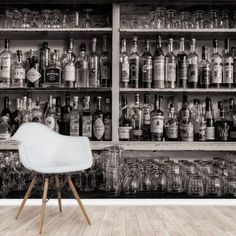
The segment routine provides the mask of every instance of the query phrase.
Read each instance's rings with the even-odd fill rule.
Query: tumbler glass
[[[200,197],[204,196],[204,185],[202,176],[198,175],[191,175],[190,178],[187,192],[189,196],[196,197]]]

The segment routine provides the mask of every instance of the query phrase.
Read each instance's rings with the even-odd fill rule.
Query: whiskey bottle
[[[213,54],[211,56],[211,64],[212,68],[211,79],[211,87],[218,88],[222,85],[222,57],[218,52],[218,40],[214,39],[213,42]]]
[[[55,107],[56,106],[55,108],[56,118],[55,131],[58,133],[60,133],[61,129],[61,97],[56,97],[56,103]]]
[[[206,141],[206,120],[204,111],[204,107],[202,107],[202,111],[200,115],[199,128],[199,132],[198,141]]]
[[[35,105],[33,109],[32,110],[32,122],[44,123],[43,122],[43,113],[40,106],[40,100],[38,95],[36,98],[36,100]]]
[[[233,86],[236,87],[236,48],[235,47],[231,47],[231,52],[233,59]]]
[[[230,129],[230,140],[232,141],[236,141],[236,114],[235,109],[234,98],[230,98],[229,101],[229,109],[227,113],[226,114],[226,119],[231,122],[231,126],[232,125]]]
[[[23,99],[22,110],[22,121],[21,123],[31,122],[32,118],[32,100],[31,98],[27,98],[27,96],[23,96],[22,101]],[[28,101],[28,108],[27,105],[27,99]]]
[[[68,42],[68,46],[66,50],[64,51],[64,55],[63,53],[61,60],[62,66],[63,68],[65,64],[68,59],[68,55],[66,54],[68,54],[68,50],[72,51],[71,52],[71,58],[74,63],[75,63],[76,57],[75,53],[74,52],[74,42],[73,38],[70,38]]]
[[[168,141],[177,141],[178,139],[178,130],[179,126],[176,114],[175,113],[175,109],[173,104],[171,104],[169,109],[168,118],[165,125],[165,140]]]
[[[106,141],[110,141],[112,138],[112,123],[111,106],[111,98],[109,97],[105,97],[105,101],[104,118],[104,126],[105,124],[104,139]]]
[[[65,105],[66,106],[62,107],[61,112],[61,117],[59,129],[59,133],[65,135],[70,135],[70,121],[71,111],[70,100],[70,96],[71,95],[67,94],[65,96]]]
[[[223,56],[223,86],[227,88],[232,88],[233,80],[233,58],[230,52],[230,41],[229,39],[225,39],[225,48]]]
[[[9,99],[8,97],[4,97],[4,107],[1,113],[0,122],[0,140],[2,140],[9,139],[11,135],[12,130],[11,127],[11,118],[12,114],[10,110],[9,109]]]
[[[22,51],[18,50],[17,51],[17,58],[15,63],[13,64],[12,69],[12,87],[17,87],[21,88],[25,87],[25,69],[22,62]]]
[[[214,141],[215,139],[215,129],[213,113],[212,108],[211,99],[207,97],[205,101],[206,101],[206,110],[205,114],[206,124],[206,141]]]
[[[149,94],[145,94],[144,97],[144,103],[142,108],[143,118],[143,137],[144,141],[149,141],[151,140],[150,125],[150,119],[151,109],[150,96]]]
[[[34,49],[29,49],[29,52],[27,52],[27,56],[25,66],[26,74],[30,68],[31,63],[32,65],[32,59],[34,55],[35,57],[34,53]]]
[[[142,87],[145,88],[151,88],[152,84],[152,64],[153,62],[151,53],[150,55],[149,47],[149,40],[145,40],[145,42],[144,47],[145,51],[142,55],[141,57],[142,69]]]
[[[194,99],[193,102],[193,108],[191,110],[192,117],[194,128],[194,141],[199,141],[200,131],[201,114],[200,100],[196,99]]]
[[[18,98],[16,100],[16,109],[12,114],[11,122],[12,130],[12,136],[15,133],[21,124],[23,119],[22,110],[22,100]]]
[[[211,65],[208,60],[208,52],[206,47],[202,47],[202,60],[199,65],[199,73],[200,87],[203,88],[208,88],[210,87],[211,79]]]
[[[7,120],[9,123],[10,124],[11,122],[12,114],[9,108],[10,106],[9,97],[4,97],[4,107],[1,113],[1,117],[7,117],[3,119]]]
[[[79,136],[80,128],[80,122],[79,117],[80,119],[80,114],[78,104],[79,98],[78,96],[74,96],[73,102],[73,106],[70,117],[70,135],[73,136]]]
[[[171,38],[169,38],[168,47],[168,52],[165,57],[165,87],[168,88],[175,88],[176,86],[176,57],[173,51],[173,39]]]
[[[26,76],[27,80],[27,86],[30,87],[40,87],[41,81],[41,74],[39,72],[39,64],[38,60],[36,56],[32,56],[31,60],[30,61],[30,68],[27,72]]]
[[[158,97],[156,94],[155,97],[155,105],[154,109],[151,113],[151,118],[150,116],[151,121],[150,122],[151,136],[151,140],[154,141],[163,141],[164,125],[164,114],[162,110],[162,106],[163,98],[162,96],[159,96],[159,101],[158,102]]]
[[[164,88],[164,55],[161,44],[161,38],[159,34],[157,41],[157,45],[155,53],[154,52],[153,65],[154,69],[153,70],[153,87],[156,88]]]
[[[72,58],[72,52],[73,51],[69,50],[68,49],[67,54],[68,52],[67,57],[68,55],[67,60],[64,65],[63,76],[64,87],[74,88],[75,84],[75,65]]]
[[[50,48],[48,46],[48,42],[44,42],[42,48],[40,50],[40,72],[42,77],[42,81],[46,80],[45,79],[45,71],[46,67],[50,66],[49,65],[50,59]]]
[[[120,77],[121,86],[125,87],[123,88],[128,88],[130,77],[129,66],[129,56],[126,50],[126,39],[122,39],[122,43],[120,57]]]
[[[140,56],[137,50],[137,36],[133,36],[131,44],[131,52],[129,60],[130,68],[130,84],[131,88],[139,88],[139,84],[140,84],[139,80],[140,66]]]
[[[50,94],[48,103],[44,116],[44,123],[49,129],[50,127],[50,129],[55,131],[56,129],[56,114],[53,108],[53,99],[51,95]]]

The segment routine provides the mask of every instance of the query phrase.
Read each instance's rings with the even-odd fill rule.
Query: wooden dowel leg
[[[20,215],[21,211],[22,211],[25,204],[28,198],[29,197],[32,190],[36,181],[37,176],[35,175],[34,175],[32,180],[26,193],[23,200],[22,201],[22,202],[18,210],[17,214],[15,218],[17,220]]]
[[[44,220],[45,215],[46,203],[47,199],[47,195],[49,180],[47,177],[45,180],[43,194],[42,204],[41,208],[40,219],[40,223],[39,234],[43,233],[42,232]]]
[[[73,183],[70,176],[67,177],[70,188],[74,196],[78,203],[85,218],[88,224],[91,225],[91,223],[88,216],[86,211],[79,196]]]
[[[57,194],[59,207],[59,211],[62,212],[62,209],[61,196],[60,184],[59,177],[57,176],[55,176],[56,182]]]

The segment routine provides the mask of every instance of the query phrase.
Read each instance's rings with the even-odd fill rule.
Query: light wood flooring
[[[218,206],[214,207],[198,206],[147,206],[149,207],[139,206],[87,206],[86,208],[91,220],[92,225],[90,227],[85,221],[78,206],[65,206],[60,214],[57,206],[47,206],[46,211],[45,222],[42,235],[71,236],[142,236],[199,236],[236,236],[236,207],[224,207]],[[0,236],[7,236],[11,235],[18,236],[31,236],[38,235],[38,230],[40,207],[26,206],[17,222],[14,218],[18,207],[5,207],[0,207]]]

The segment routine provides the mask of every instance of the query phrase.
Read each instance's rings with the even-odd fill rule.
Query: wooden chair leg
[[[67,177],[70,188],[74,196],[78,203],[85,218],[88,224],[91,225],[91,223],[88,216],[86,211],[81,201],[79,196],[73,183],[70,176]]]
[[[62,212],[62,209],[61,196],[60,184],[59,177],[57,176],[55,176],[56,182],[57,196],[58,197],[59,211]]]
[[[39,234],[43,233],[42,232],[44,220],[45,215],[46,203],[47,199],[47,195],[49,180],[50,179],[46,178],[44,184],[43,196],[41,209],[40,218],[40,223]]]
[[[21,211],[22,211],[25,204],[28,198],[29,197],[32,190],[36,181],[37,176],[35,175],[34,175],[32,180],[26,193],[23,200],[22,201],[22,202],[18,210],[17,214],[15,218],[17,220],[20,215]]]

